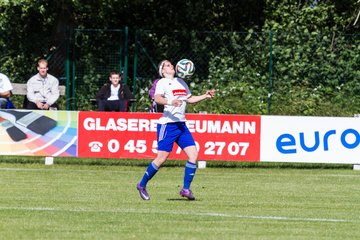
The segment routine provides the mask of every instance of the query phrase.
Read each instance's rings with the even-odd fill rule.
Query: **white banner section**
[[[360,164],[360,118],[326,117],[309,117],[277,116],[261,116],[261,122],[260,161],[267,162],[296,162],[319,163]]]

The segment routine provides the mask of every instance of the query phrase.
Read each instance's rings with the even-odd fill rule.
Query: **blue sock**
[[[158,166],[156,166],[154,162],[151,162],[148,166],[141,181],[140,182],[140,186],[142,187],[146,187],[147,184],[150,179],[156,174],[158,170]]]
[[[186,163],[184,174],[184,183],[183,188],[186,189],[190,189],[191,181],[192,183],[196,170],[196,163],[192,163],[188,161]]]

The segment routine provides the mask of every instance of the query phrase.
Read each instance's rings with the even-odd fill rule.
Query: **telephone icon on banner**
[[[103,147],[103,144],[102,143],[97,141],[94,141],[89,143],[90,151],[93,152],[100,152],[102,147]]]

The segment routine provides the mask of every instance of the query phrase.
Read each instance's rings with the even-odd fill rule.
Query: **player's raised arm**
[[[211,90],[207,90],[205,94],[197,96],[192,96],[194,95],[190,96],[187,100],[187,102],[191,104],[199,102],[206,99],[213,98],[215,96],[215,92],[217,92],[213,89]]]

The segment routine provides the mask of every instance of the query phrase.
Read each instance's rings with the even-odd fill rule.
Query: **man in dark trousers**
[[[121,76],[120,72],[116,71],[111,71],[109,77],[110,83],[105,84],[96,95],[96,99],[98,107],[98,111],[107,111],[124,112],[128,111],[129,106],[129,102],[134,99],[134,97],[130,90],[128,86],[121,82]]]

